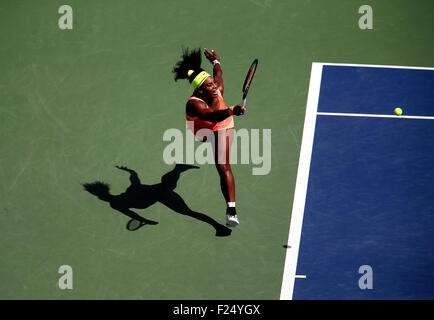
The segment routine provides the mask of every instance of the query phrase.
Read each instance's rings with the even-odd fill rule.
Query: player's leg
[[[214,156],[215,156],[216,167],[219,174],[221,190],[226,201],[227,205],[227,225],[234,226],[238,225],[239,223],[235,207],[235,181],[230,164],[230,150],[233,138],[233,129],[228,129],[214,132],[215,140]]]
[[[219,174],[220,180],[221,190],[226,201],[227,202],[235,202],[235,183],[233,175],[230,164],[229,153],[233,135],[232,131],[220,130],[222,131],[215,131],[214,134],[215,140],[214,155],[216,167]]]

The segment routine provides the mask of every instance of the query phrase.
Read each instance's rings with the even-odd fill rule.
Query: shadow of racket
[[[128,231],[135,231],[137,230],[146,224],[147,223],[134,219],[130,219],[126,226]]]

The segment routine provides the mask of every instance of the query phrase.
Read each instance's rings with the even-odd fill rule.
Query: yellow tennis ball
[[[394,113],[399,116],[400,114],[401,116],[403,112],[401,108],[395,108]]]

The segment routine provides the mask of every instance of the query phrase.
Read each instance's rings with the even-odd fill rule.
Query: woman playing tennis
[[[182,59],[177,63],[173,69],[175,76],[175,81],[182,79],[187,79],[192,85],[194,90],[191,96],[186,103],[186,118],[188,122],[188,128],[193,131],[196,137],[203,141],[214,141],[214,156],[216,165],[220,178],[220,183],[222,192],[227,204],[226,217],[226,224],[232,227],[237,226],[239,223],[235,205],[235,183],[230,164],[230,149],[233,137],[233,132],[234,124],[233,115],[239,116],[245,113],[245,107],[239,105],[227,107],[223,99],[224,88],[223,84],[222,71],[220,64],[220,57],[212,50],[211,52],[204,48],[204,55],[213,64],[213,77],[201,68],[202,57],[200,49],[190,50],[183,50]]]

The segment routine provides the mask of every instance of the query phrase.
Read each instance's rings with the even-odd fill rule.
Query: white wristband
[[[220,64],[220,63],[217,59],[212,62],[213,66],[217,65],[215,64]]]

